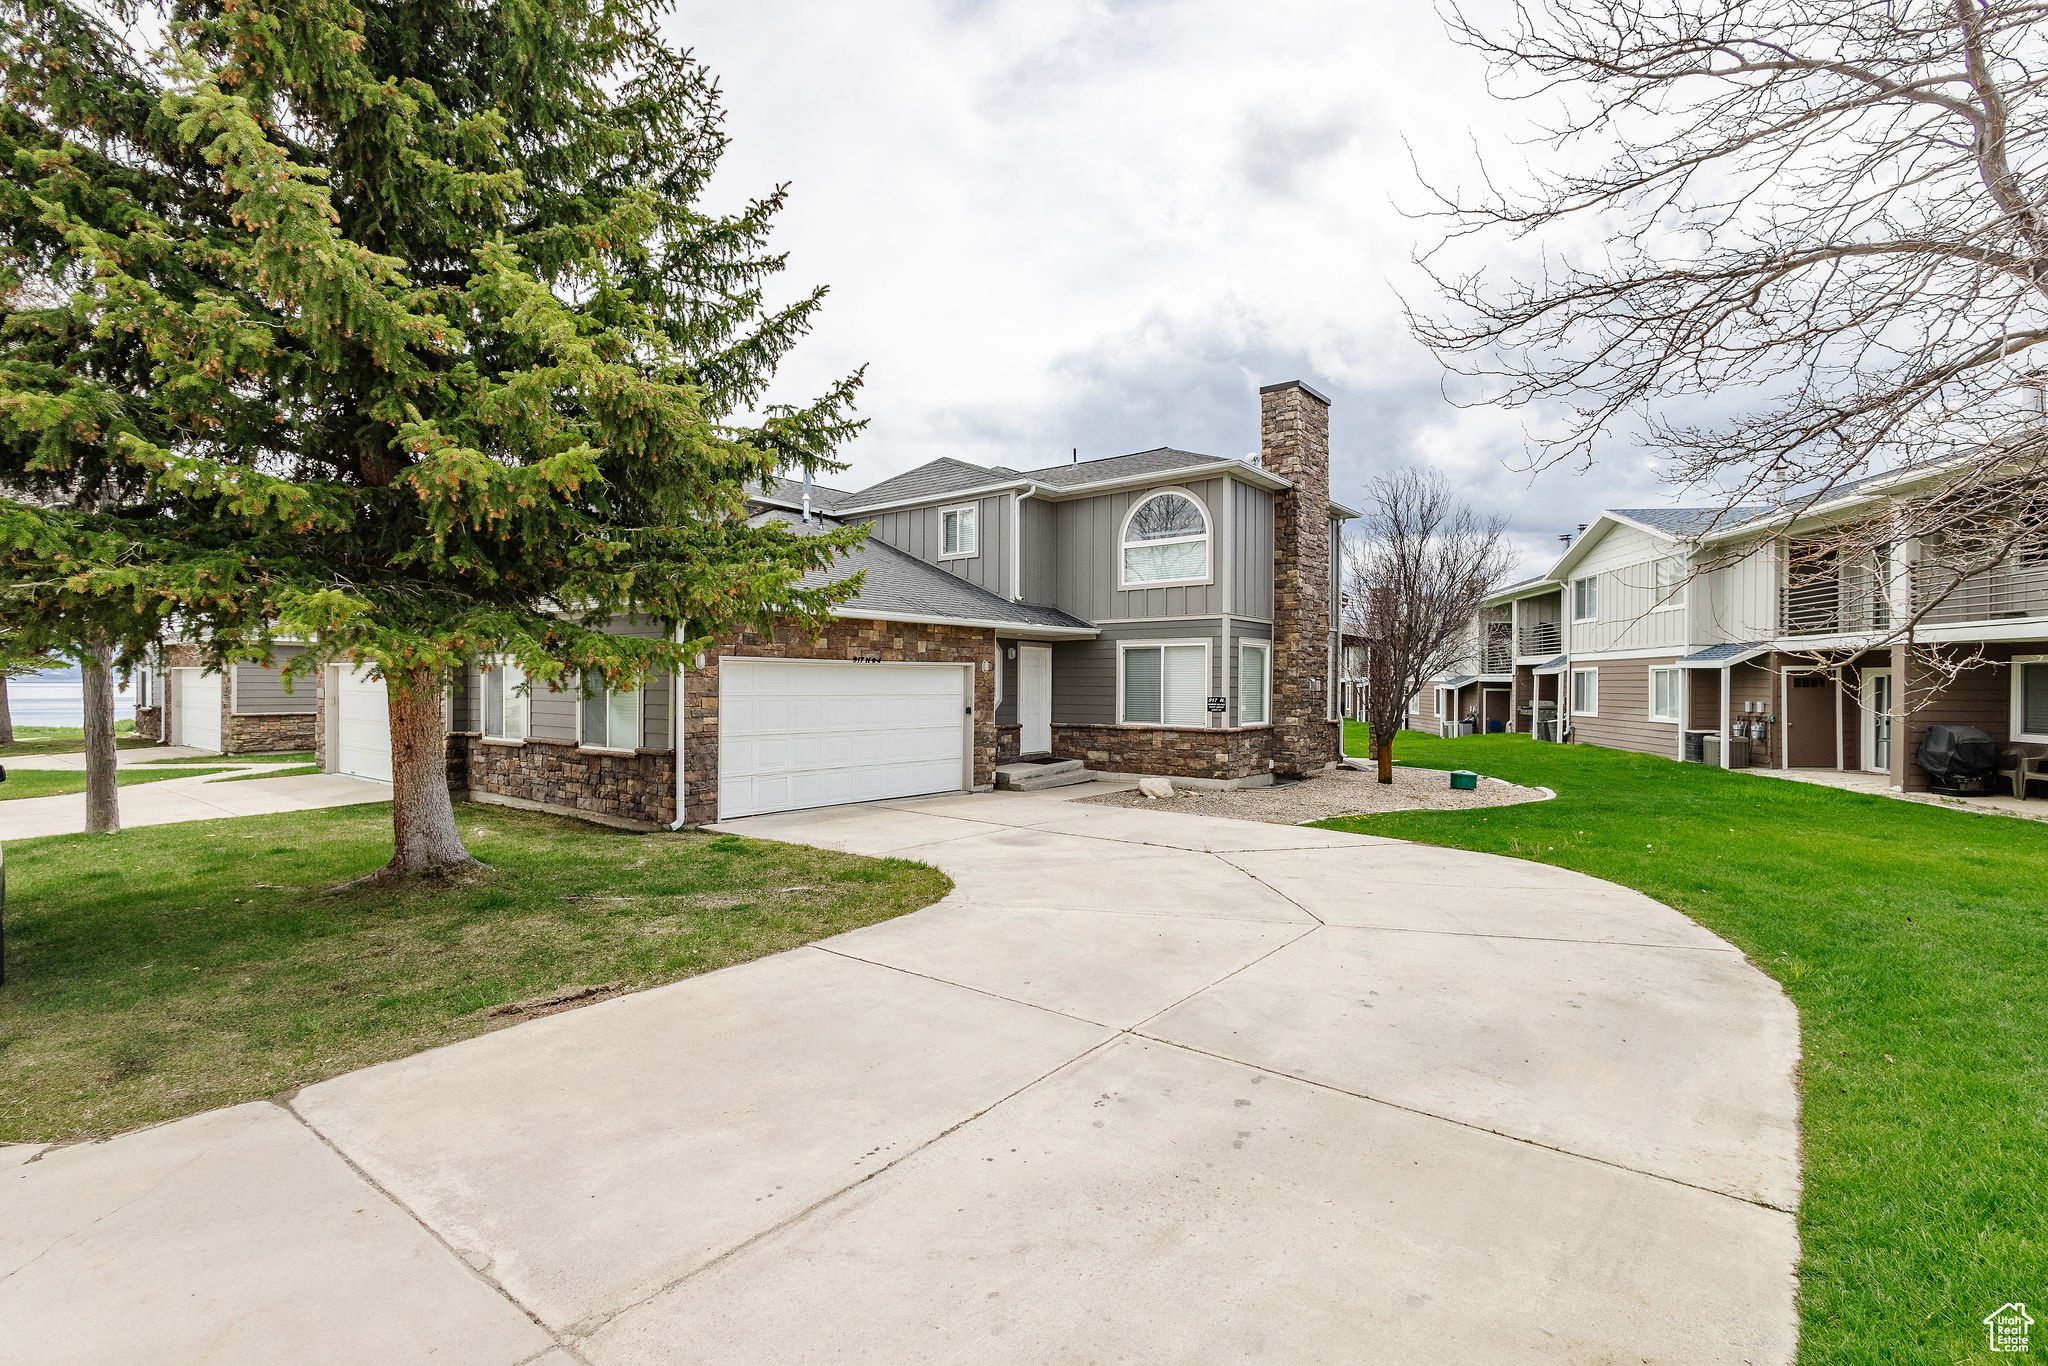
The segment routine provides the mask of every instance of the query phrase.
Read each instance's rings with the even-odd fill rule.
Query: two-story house
[[[1989,569],[1958,569],[1937,537],[1903,537],[1872,553],[1845,555],[1838,532],[1845,522],[1868,519],[1944,475],[1937,467],[1863,479],[1812,505],[1607,510],[1582,530],[1545,574],[1489,595],[1474,634],[1507,617],[1515,644],[1510,687],[1516,719],[1504,729],[1643,752],[1775,768],[1867,771],[1908,792],[1929,786],[1912,757],[1928,725],[1944,721],[1977,726],[2002,743],[2048,743],[2048,558],[2019,551]],[[1412,703],[1411,725],[1452,735],[1469,730],[1450,719],[1470,715],[1476,689],[1500,676],[1484,672],[1480,678],[1446,677]],[[1544,728],[1547,701],[1558,711],[1555,729]]]
[[[1261,450],[1256,462],[1165,449],[1019,471],[944,458],[854,492],[785,482],[754,496],[749,514],[804,528],[866,523],[869,538],[822,578],[864,573],[860,592],[818,637],[795,625],[725,639],[681,674],[628,694],[533,689],[515,668],[480,660],[450,685],[450,783],[474,799],[571,812],[626,825],[695,824],[769,811],[992,787],[999,762],[1073,758],[1101,775],[1165,775],[1202,784],[1252,785],[1326,768],[1340,757],[1336,591],[1341,521],[1353,514],[1329,501],[1328,400],[1300,382],[1261,389]],[[323,682],[319,748],[328,771],[389,779],[382,685],[366,671],[331,665]],[[618,621],[615,631],[660,631],[659,623]]]

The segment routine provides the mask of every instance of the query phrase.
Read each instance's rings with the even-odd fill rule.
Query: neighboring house
[[[134,679],[136,733],[141,737],[223,754],[314,750],[318,723],[318,691],[312,679],[298,679],[287,692],[281,670],[303,647],[289,643],[274,645],[267,663],[237,663],[224,673],[203,667],[197,646],[175,641],[163,647]]]
[[[1328,400],[1293,381],[1261,390],[1262,446],[1257,464],[1168,449],[1022,471],[943,458],[857,492],[813,486],[785,480],[754,495],[751,514],[803,528],[869,523],[869,539],[819,581],[865,572],[861,590],[818,639],[796,626],[727,638],[683,673],[629,694],[535,691],[511,668],[471,667],[450,689],[450,782],[474,799],[566,811],[627,825],[696,824],[762,812],[992,786],[997,764],[1020,758],[1077,759],[1101,774],[1162,774],[1206,784],[1245,785],[1325,768],[1340,758],[1334,594],[1343,510],[1328,500]],[[382,685],[362,671],[332,665],[323,681],[322,761],[329,771],[389,779]],[[659,631],[658,624],[617,621],[615,631]]]
[[[1685,758],[1703,737],[1734,737],[1745,746],[1717,745],[1723,763],[1745,747],[1752,766],[1873,771],[1907,792],[1929,786],[1912,757],[1928,726],[1941,721],[1977,726],[2002,743],[2048,743],[2048,560],[2026,556],[1956,582],[1934,540],[1902,540],[1869,564],[1836,564],[1826,532],[1846,519],[1867,517],[1940,473],[1923,469],[1863,480],[1814,507],[1609,509],[1581,531],[1544,575],[1490,594],[1474,632],[1498,632],[1504,619],[1513,642],[1514,730],[1538,733],[1544,702],[1564,702],[1557,738]],[[1445,678],[1437,688],[1462,717],[1477,689],[1498,677],[1496,653],[1469,679]],[[1926,647],[1951,648],[1983,661],[1952,679],[1931,665]],[[1426,688],[1410,724],[1441,728]],[[1911,646],[1892,638],[1892,625],[1923,611]]]

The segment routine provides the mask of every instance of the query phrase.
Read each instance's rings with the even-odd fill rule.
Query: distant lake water
[[[80,671],[75,665],[69,669],[48,671],[6,681],[11,719],[16,726],[80,726],[83,722],[83,692]],[[114,710],[116,721],[134,719],[134,701],[131,689],[124,689],[116,695]]]

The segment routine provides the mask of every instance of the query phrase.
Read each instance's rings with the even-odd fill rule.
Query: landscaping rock
[[[1155,776],[1146,776],[1139,779],[1138,791],[1147,799],[1169,799],[1175,796],[1175,789],[1170,778]]]

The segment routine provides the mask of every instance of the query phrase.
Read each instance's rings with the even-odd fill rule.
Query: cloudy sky
[[[682,0],[671,28],[723,81],[734,144],[714,189],[721,208],[783,180],[793,191],[777,240],[790,254],[789,288],[823,281],[832,291],[819,327],[783,370],[778,398],[804,398],[832,375],[868,365],[860,409],[871,423],[836,482],[855,488],[942,455],[1021,468],[1168,445],[1237,457],[1257,448],[1257,385],[1300,376],[1333,396],[1333,493],[1354,498],[1371,470],[1424,461],[1448,470],[1482,508],[1508,513],[1526,569],[1545,564],[1560,531],[1606,507],[1670,501],[1647,461],[1618,452],[1591,471],[1526,472],[1519,415],[1453,405],[1439,364],[1407,335],[1399,299],[1428,300],[1410,256],[1434,229],[1403,214],[1423,204],[1410,155],[1450,181],[1469,177],[1475,145],[1511,168],[1535,110],[1489,98],[1478,61],[1449,42],[1428,5],[1127,0],[867,0],[858,6],[759,0],[741,6]]]

